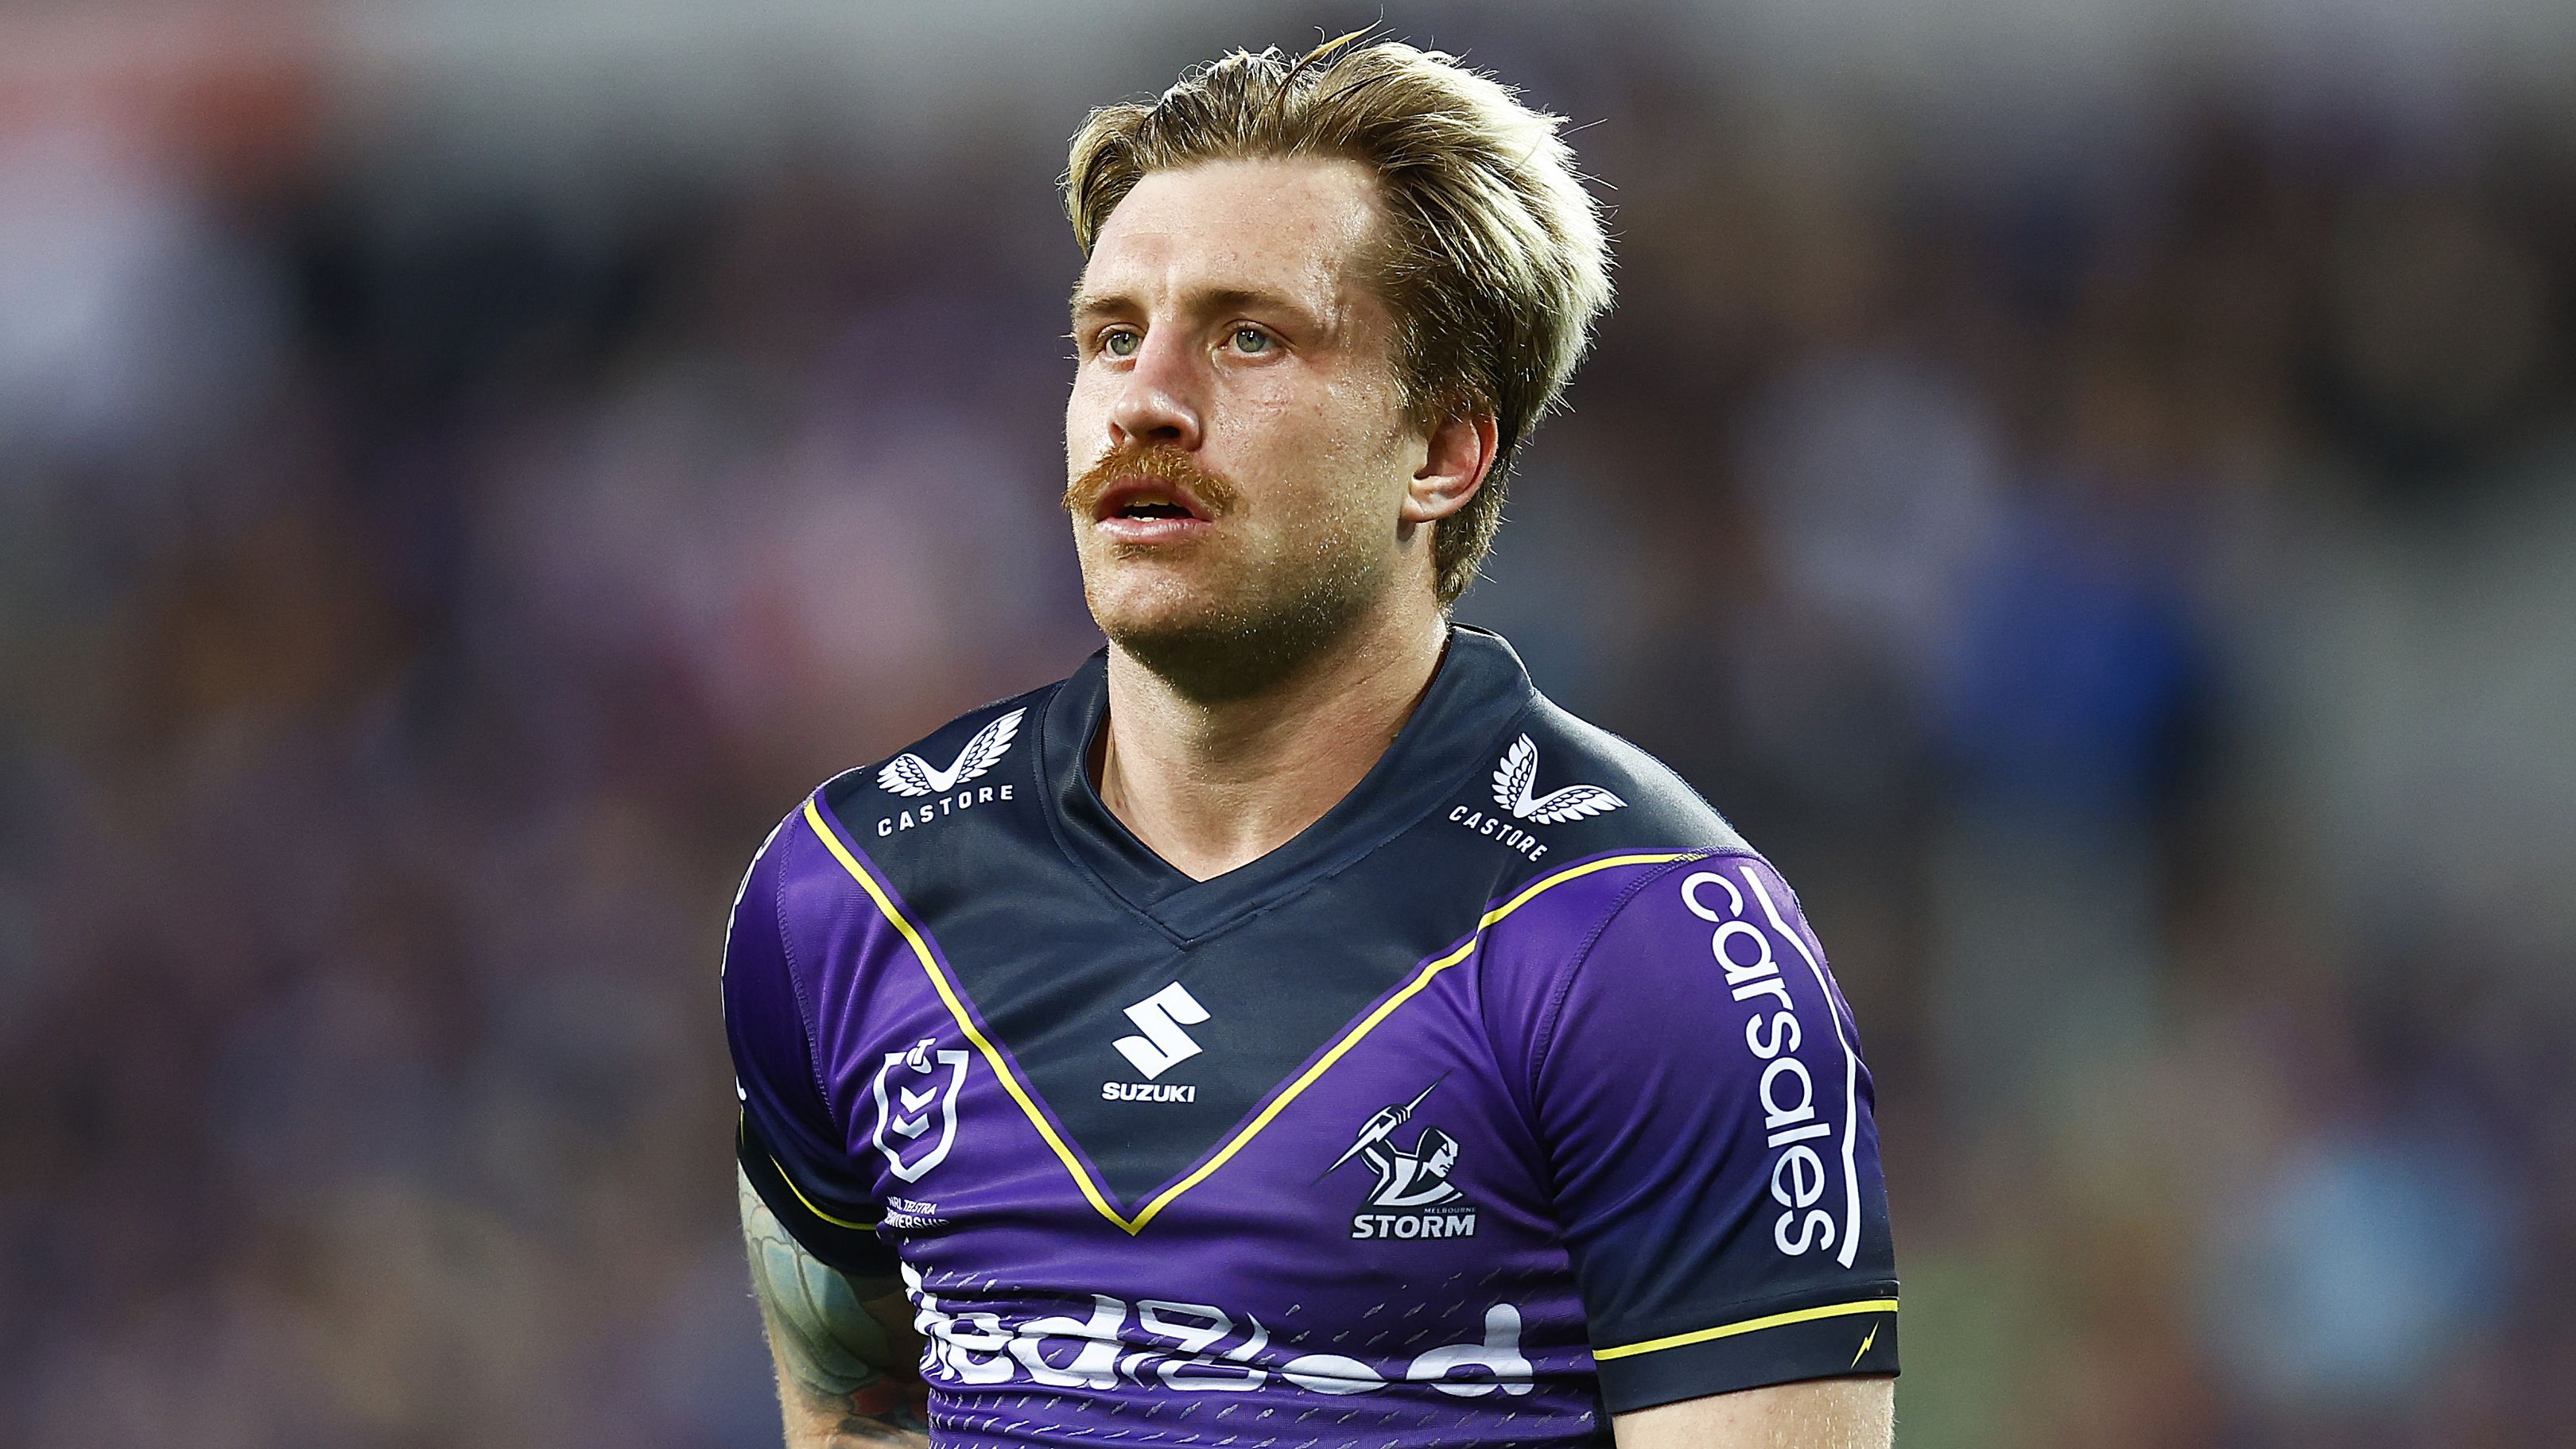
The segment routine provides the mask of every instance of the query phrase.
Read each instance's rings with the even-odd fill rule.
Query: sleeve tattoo
[[[755,1291],[778,1372],[789,1449],[839,1449],[846,1445],[926,1445],[925,1401],[918,1373],[919,1340],[902,1326],[909,1310],[894,1279],[859,1282],[813,1257],[787,1231],[737,1167],[737,1194]]]

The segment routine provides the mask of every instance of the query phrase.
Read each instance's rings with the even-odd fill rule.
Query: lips
[[[1129,476],[1117,480],[1101,493],[1094,510],[1095,523],[1115,519],[1183,519],[1204,522],[1211,521],[1210,511],[1186,485],[1146,476]]]
[[[1165,544],[1185,541],[1203,534],[1215,525],[1211,510],[1188,486],[1149,476],[1133,475],[1117,479],[1101,492],[1093,511],[1093,529],[1122,544]]]

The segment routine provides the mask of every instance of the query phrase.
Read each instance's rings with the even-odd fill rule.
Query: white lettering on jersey
[[[1522,1320],[1515,1305],[1498,1302],[1485,1312],[1483,1341],[1433,1348],[1414,1360],[1406,1375],[1410,1382],[1430,1381],[1441,1393],[1461,1397],[1480,1397],[1499,1390],[1517,1396],[1531,1392],[1534,1369],[1518,1347]],[[1451,1373],[1466,1369],[1481,1369],[1492,1376],[1452,1381]]]
[[[926,1289],[921,1271],[907,1262],[899,1268],[925,1344],[920,1368],[926,1378],[980,1386],[1024,1381],[1051,1387],[1108,1389],[1123,1383],[1183,1392],[1239,1392],[1259,1388],[1275,1377],[1314,1394],[1341,1396],[1381,1391],[1390,1379],[1363,1360],[1327,1352],[1280,1358],[1267,1328],[1249,1313],[1238,1318],[1214,1305],[1143,1299],[1131,1306],[1115,1297],[1093,1293],[1088,1315],[1045,1314],[1010,1324],[993,1312],[951,1310]],[[1515,1304],[1497,1302],[1484,1310],[1481,1338],[1432,1348],[1410,1361],[1400,1377],[1453,1396],[1528,1395],[1533,1389],[1535,1368],[1519,1348],[1523,1319]]]
[[[1548,847],[1533,834],[1510,823],[1499,816],[1491,815],[1463,804],[1452,807],[1447,816],[1449,821],[1497,842],[1517,852],[1533,863],[1547,852]]]
[[[1101,1089],[1101,1098],[1106,1101],[1161,1102],[1195,1102],[1195,1084],[1104,1082]]]
[[[1800,932],[1793,928],[1750,866],[1738,866],[1740,877],[1775,933],[1793,946],[1813,977],[1844,1055],[1845,1083],[1840,1155],[1844,1188],[1841,1219],[1821,1205],[1830,1178],[1826,1161],[1809,1142],[1833,1138],[1836,1126],[1818,1115],[1816,1081],[1798,1052],[1808,1033],[1782,972],[1769,935],[1747,917],[1748,897],[1729,877],[1714,871],[1693,872],[1681,883],[1681,902],[1694,916],[1716,926],[1709,946],[1734,1001],[1757,1003],[1744,1031],[1745,1048],[1762,1065],[1755,1095],[1763,1113],[1766,1149],[1777,1153],[1770,1166],[1770,1196],[1782,1208],[1772,1232],[1776,1250],[1790,1256],[1839,1247],[1839,1261],[1847,1268],[1856,1260],[1859,1226],[1859,1186],[1855,1159],[1858,1058],[1843,1033],[1823,969]],[[1723,913],[1709,901],[1710,886],[1725,893]]]
[[[876,834],[881,838],[928,824],[932,821],[983,804],[1013,801],[1013,785],[1006,783],[999,786],[988,785],[959,790],[953,794],[881,817],[877,823]]]

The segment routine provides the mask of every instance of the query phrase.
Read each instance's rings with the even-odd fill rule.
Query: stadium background
[[[1093,646],[1059,520],[1062,301],[1078,263],[1049,189],[1084,104],[1158,89],[1188,60],[1374,21],[1377,6],[314,3],[12,5],[0,18],[0,1442],[25,1446],[714,1446],[776,1442],[725,1180],[731,1111],[713,986],[723,907],[749,850],[804,788],[973,704],[1057,676]],[[1496,561],[1461,613],[1509,633],[1548,690],[1676,763],[1797,881],[1868,1033],[1907,1287],[1906,1446],[2492,1446],[2576,1443],[2576,1076],[2568,1068],[2576,902],[2576,11],[2531,0],[2450,3],[1744,0],[1727,8],[1389,6],[1394,34],[1466,51],[1566,115],[1615,212],[1623,306],[1521,474]]]

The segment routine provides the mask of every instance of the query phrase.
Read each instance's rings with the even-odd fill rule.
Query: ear
[[[1429,523],[1448,516],[1463,508],[1479,489],[1493,466],[1498,448],[1498,426],[1491,412],[1480,411],[1448,418],[1435,425],[1426,441],[1425,460],[1410,481],[1399,516],[1406,525]]]

